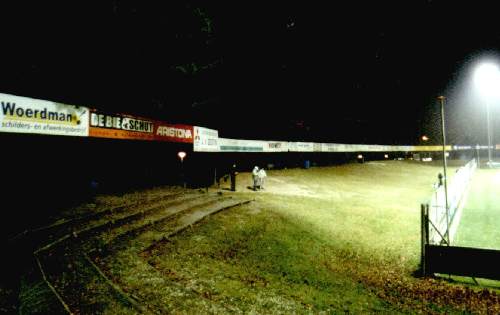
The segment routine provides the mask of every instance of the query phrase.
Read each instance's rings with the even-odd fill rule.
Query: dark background
[[[427,133],[430,144],[440,144],[439,108],[435,97],[445,93],[449,142],[461,144],[485,143],[484,106],[469,95],[466,77],[471,66],[483,56],[495,56],[500,46],[500,30],[495,2],[421,1],[365,1],[303,2],[294,5],[289,1],[246,2],[166,1],[161,2],[103,0],[95,2],[3,1],[0,5],[0,92],[96,108],[102,111],[134,114],[174,123],[191,124],[218,129],[221,137],[251,139],[378,144],[421,144],[420,136]],[[193,154],[187,145],[136,141],[34,135],[0,134],[1,195],[3,216],[0,225],[0,240],[10,238],[20,232],[53,222],[60,214],[60,210],[92,199],[95,193],[122,193],[131,189],[166,184],[179,185],[183,170],[192,187],[202,187],[213,183],[216,167],[218,176],[225,174],[233,163],[238,163],[238,171],[249,171],[254,163],[264,167],[273,162],[278,167],[298,167],[311,159],[317,166],[356,160],[356,153],[218,154]],[[175,155],[180,149],[189,152],[183,169]],[[9,242],[8,255],[30,248]],[[371,153],[365,159],[383,159],[382,153]],[[97,191],[89,184],[94,181],[99,183]],[[389,158],[403,157],[402,152]]]
[[[0,92],[93,107],[108,111],[138,114],[174,123],[194,124],[219,129],[221,137],[274,140],[291,140],[389,144],[418,144],[421,134],[428,134],[432,142],[439,143],[439,117],[436,96],[447,93],[462,75],[461,70],[469,60],[500,48],[500,30],[494,2],[424,1],[353,1],[325,3],[319,2],[243,2],[167,1],[159,2],[104,0],[94,3],[16,1],[12,4],[1,4]],[[450,99],[447,110],[451,142],[467,144],[486,140],[480,129],[461,132],[460,107]],[[482,114],[478,114],[476,125],[483,125]]]
[[[33,1],[0,1],[0,92],[96,108],[102,111],[134,114],[174,123],[198,125],[217,129],[221,137],[249,139],[405,145],[422,144],[421,135],[429,135],[428,144],[440,144],[439,107],[435,97],[447,95],[446,110],[447,131],[450,143],[465,144],[485,143],[484,105],[469,94],[470,69],[484,56],[495,57],[500,46],[500,27],[496,2],[467,1],[304,1],[296,3],[289,1],[244,2],[198,1]],[[204,154],[191,152],[192,146],[170,143],[1,133],[0,138],[0,193],[1,197],[0,244],[5,249],[7,266],[0,277],[1,282],[13,281],[13,288],[19,285],[18,273],[32,261],[31,242],[18,233],[48,224],[61,217],[61,210],[86,202],[94,202],[95,193],[112,193],[120,195],[129,190],[158,185],[180,185],[186,178],[191,189],[214,184],[216,168],[219,178],[236,162],[238,171],[249,171],[253,166],[304,167],[307,160],[318,166],[355,161],[357,153],[292,153],[260,154],[252,153]],[[366,160],[383,159],[383,153],[365,153]],[[182,166],[175,154],[184,149],[188,155]],[[493,125],[498,125],[498,110],[492,109]],[[404,153],[398,152],[389,158],[404,157]],[[12,294],[15,305],[18,296],[15,289]]]

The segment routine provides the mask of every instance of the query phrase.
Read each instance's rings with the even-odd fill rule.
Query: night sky
[[[203,2],[164,1],[154,4],[144,1],[102,1],[98,4],[49,3],[40,1],[35,4],[19,1],[11,5],[1,4],[2,30],[0,92],[87,106],[111,112],[125,112],[177,123],[194,124],[218,129],[223,137],[275,140],[385,144],[420,144],[419,136],[426,133],[431,139],[429,144],[440,143],[438,94],[447,95],[446,112],[449,139],[451,143],[472,144],[486,140],[482,107],[463,96],[468,68],[485,55],[495,55],[500,48],[500,24],[494,2],[424,1],[337,1],[325,3],[258,2],[208,3]]]

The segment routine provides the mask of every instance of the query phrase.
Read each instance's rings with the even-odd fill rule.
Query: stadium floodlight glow
[[[493,63],[489,62],[480,64],[476,69],[474,73],[474,82],[481,96],[486,102],[487,125],[488,147],[488,160],[487,164],[491,166],[492,161],[491,152],[492,140],[491,133],[490,116],[489,112],[490,102],[494,101],[499,97],[498,88],[500,85],[500,72],[497,65]]]
[[[500,74],[498,67],[493,63],[481,63],[477,68],[474,73],[474,82],[478,90],[482,94],[480,95],[489,99],[497,94],[498,86],[499,82]]]
[[[182,162],[186,155],[186,152],[182,151],[179,151],[181,152],[177,152],[179,153],[177,154],[181,161]]]

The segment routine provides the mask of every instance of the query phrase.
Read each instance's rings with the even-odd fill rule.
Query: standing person
[[[262,168],[258,171],[259,185],[259,189],[264,189],[265,180],[267,176],[266,172],[264,168]]]
[[[258,178],[259,168],[256,166],[255,166],[252,172],[253,186],[253,190],[256,191],[259,183],[258,184],[259,176]]]
[[[236,191],[236,175],[238,174],[236,170],[236,164],[234,163],[231,168],[230,172],[231,186],[231,191]]]

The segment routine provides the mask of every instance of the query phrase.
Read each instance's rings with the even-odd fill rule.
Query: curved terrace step
[[[162,237],[167,233],[169,228],[174,227],[178,225],[178,220],[183,217],[208,210],[207,214],[216,212],[221,210],[227,208],[227,205],[233,206],[242,202],[228,197],[212,196],[205,198],[188,202],[172,207],[167,208],[162,211],[144,218],[144,220],[138,221],[128,227],[124,232],[117,235],[116,233],[101,235],[100,240],[101,244],[98,248],[104,252],[110,253],[120,249],[125,248],[134,244],[130,242],[137,238],[140,239],[146,235],[154,234],[158,237]]]
[[[94,221],[85,222],[81,229],[73,229],[73,231],[65,234],[60,235],[57,239],[53,240],[48,244],[37,249],[34,253],[50,249],[50,248],[66,241],[72,240],[75,244],[96,236],[107,231],[111,231],[125,224],[144,219],[144,217],[167,208],[191,202],[193,200],[200,200],[207,196],[203,194],[188,194],[172,200],[166,200],[156,201],[144,207],[140,207],[135,206],[127,211],[122,211],[115,213],[109,213]]]
[[[112,256],[109,251],[106,255],[100,256],[95,251],[90,254],[92,258],[109,279],[126,291],[134,295],[141,304],[151,305],[162,313],[168,313],[175,310],[177,306],[162,303],[163,300],[173,300],[166,297],[177,296],[182,299],[183,305],[189,305],[194,309],[202,307],[212,309],[215,313],[228,312],[227,306],[211,300],[195,289],[190,287],[185,287],[162,276],[160,272],[139,257],[140,253],[171,237],[205,218],[210,215],[226,209],[244,204],[251,201],[232,198],[227,199],[202,207],[197,207],[176,216],[175,220],[169,220],[167,224],[148,230],[127,239],[120,240],[121,244],[112,250]]]

